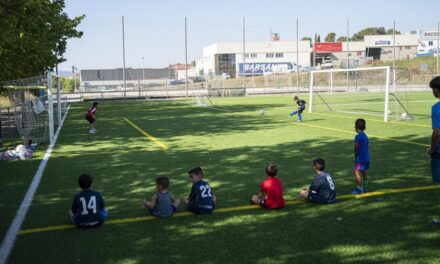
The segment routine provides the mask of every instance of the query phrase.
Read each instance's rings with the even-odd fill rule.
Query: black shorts
[[[96,119],[87,115],[86,114],[85,118],[89,123],[93,123],[97,120]]]

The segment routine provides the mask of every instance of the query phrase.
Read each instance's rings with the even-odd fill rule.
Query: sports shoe
[[[440,224],[440,220],[438,217],[437,219],[434,219],[431,221],[435,224]]]
[[[356,188],[352,190],[351,194],[362,194],[363,192],[364,191],[360,188],[357,188],[356,186]]]
[[[295,122],[302,122],[302,120],[298,120]]]
[[[96,130],[90,130],[89,133],[91,134],[95,134],[96,132]]]

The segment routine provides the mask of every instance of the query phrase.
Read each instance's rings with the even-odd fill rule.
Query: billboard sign
[[[421,40],[437,40],[439,35],[439,32],[435,30],[420,30],[419,32],[419,36]]]
[[[246,63],[244,69],[245,75],[247,76],[269,74],[273,73],[277,71],[277,69],[284,69],[288,72],[293,70],[293,64],[289,62],[277,62],[273,63]],[[243,76],[243,63],[239,63],[239,75]]]
[[[389,40],[379,40],[374,42],[374,46],[387,46],[391,45],[391,41]]]
[[[314,49],[316,53],[336,52],[342,52],[342,42],[316,42],[314,46]]]

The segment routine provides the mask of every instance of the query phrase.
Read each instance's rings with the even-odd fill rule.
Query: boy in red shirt
[[[89,122],[90,126],[90,130],[89,132],[90,134],[94,134],[97,132],[96,127],[96,121],[95,114],[97,109],[98,103],[99,102],[94,102],[92,106],[87,112],[85,116],[85,119]]]
[[[277,209],[285,207],[285,202],[283,196],[283,187],[282,183],[280,179],[276,177],[278,169],[277,165],[273,164],[268,164],[265,169],[267,177],[267,179],[262,182],[261,185],[260,191],[257,195],[253,195],[251,199],[252,203],[257,204],[264,208],[269,209]]]

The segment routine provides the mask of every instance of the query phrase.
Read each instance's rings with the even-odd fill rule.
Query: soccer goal
[[[191,101],[194,106],[203,107],[212,107],[213,105],[213,104],[209,96],[210,95],[199,93],[193,93],[191,97]]]
[[[309,112],[338,112],[353,115],[366,115],[379,116],[383,117],[384,122],[388,122],[390,118],[397,119],[412,119],[406,100],[405,90],[399,89],[394,84],[398,77],[392,79],[391,69],[388,65],[381,67],[371,67],[348,69],[337,69],[313,71],[310,74],[309,105]]]

